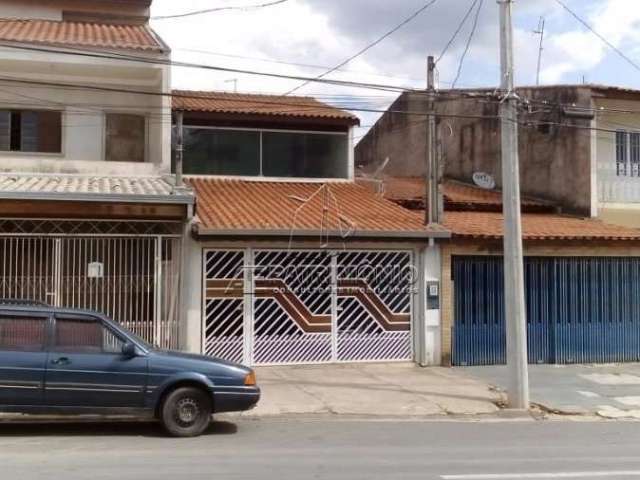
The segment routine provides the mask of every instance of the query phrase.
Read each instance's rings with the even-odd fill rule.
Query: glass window
[[[260,175],[260,133],[255,131],[205,129],[189,127],[184,129],[183,173],[197,175],[222,175],[255,176]]]
[[[616,172],[617,176],[627,176],[627,169],[628,151],[627,146],[628,136],[625,131],[616,131]]]
[[[124,341],[101,323],[100,321],[92,319],[56,318],[56,325],[55,346],[57,352],[100,353],[114,353],[119,354],[122,350]]]
[[[0,350],[19,351],[43,351],[46,339],[46,332],[47,318],[41,318],[15,317],[9,316],[0,316]]]
[[[58,111],[5,110],[0,110],[0,151],[17,151],[39,153],[62,153],[62,114]]]
[[[275,177],[330,178],[347,178],[347,135],[293,133],[281,132],[263,132],[263,175]]]
[[[629,134],[630,142],[630,170],[629,174],[634,177],[640,177],[640,133],[634,132]]]
[[[106,115],[106,136],[105,157],[107,161],[134,162],[145,162],[146,137],[146,118],[140,115],[126,114],[118,114],[110,113]]]

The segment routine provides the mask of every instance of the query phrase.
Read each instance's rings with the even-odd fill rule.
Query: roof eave
[[[116,203],[133,203],[156,204],[176,204],[193,205],[195,202],[195,196],[191,195],[159,195],[137,194],[116,194],[82,193],[59,193],[37,192],[0,192],[0,200],[23,200],[56,201],[89,202]]]
[[[245,237],[255,237],[259,236],[266,237],[315,237],[319,236],[344,239],[369,238],[410,239],[415,239],[420,240],[432,238],[437,239],[447,239],[451,237],[451,233],[447,231],[405,231],[393,230],[375,231],[371,230],[361,231],[354,231],[345,238],[345,232],[335,231],[309,230],[267,229],[222,229],[198,226],[196,228],[197,234],[203,236],[219,236],[230,237],[234,236]]]

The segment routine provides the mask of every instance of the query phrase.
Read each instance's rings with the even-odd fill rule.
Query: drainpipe
[[[175,168],[175,185],[176,189],[180,189],[184,187],[183,176],[183,150],[184,136],[183,131],[184,115],[184,111],[176,111],[176,145]]]

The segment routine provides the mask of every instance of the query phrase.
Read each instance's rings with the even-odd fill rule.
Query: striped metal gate
[[[412,254],[408,252],[301,250],[260,250],[250,251],[210,250],[205,252],[204,352],[211,356],[258,365],[394,360],[410,360],[412,356],[411,320],[413,276]]]
[[[640,258],[626,258],[526,257],[525,262],[525,281],[529,363],[556,363],[560,364],[626,362],[640,360]],[[504,307],[503,266],[502,257],[479,257],[453,257],[453,270],[455,309],[455,318],[453,330],[453,364],[458,365],[486,365],[506,363],[506,345]]]
[[[94,310],[105,314],[148,341],[164,348],[178,348],[179,275],[181,260],[180,238],[160,236],[65,236],[15,235],[0,237],[0,299],[25,299],[43,302],[53,306]]]

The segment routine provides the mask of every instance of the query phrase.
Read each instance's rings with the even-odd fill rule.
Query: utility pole
[[[539,49],[537,66],[536,81],[536,85],[540,85],[540,75],[542,58],[544,47],[545,17],[540,17],[538,29],[532,33],[536,34],[540,36]]]
[[[507,362],[509,373],[508,402],[509,408],[524,409],[530,408],[528,374],[527,343],[527,328],[524,287],[523,253],[520,199],[520,188],[518,142],[518,99],[514,89],[515,84],[514,71],[512,10],[513,0],[500,0],[501,70],[502,78],[501,87],[505,96],[500,106],[501,130],[503,200],[504,220],[504,267],[505,313],[507,341]]]
[[[425,224],[427,225],[440,222],[439,214],[438,181],[439,172],[438,161],[438,152],[437,131],[435,109],[435,61],[433,56],[428,56],[427,83],[427,92],[429,97],[428,104],[428,120],[426,153],[427,153],[426,185],[425,200],[426,204],[425,215]]]

